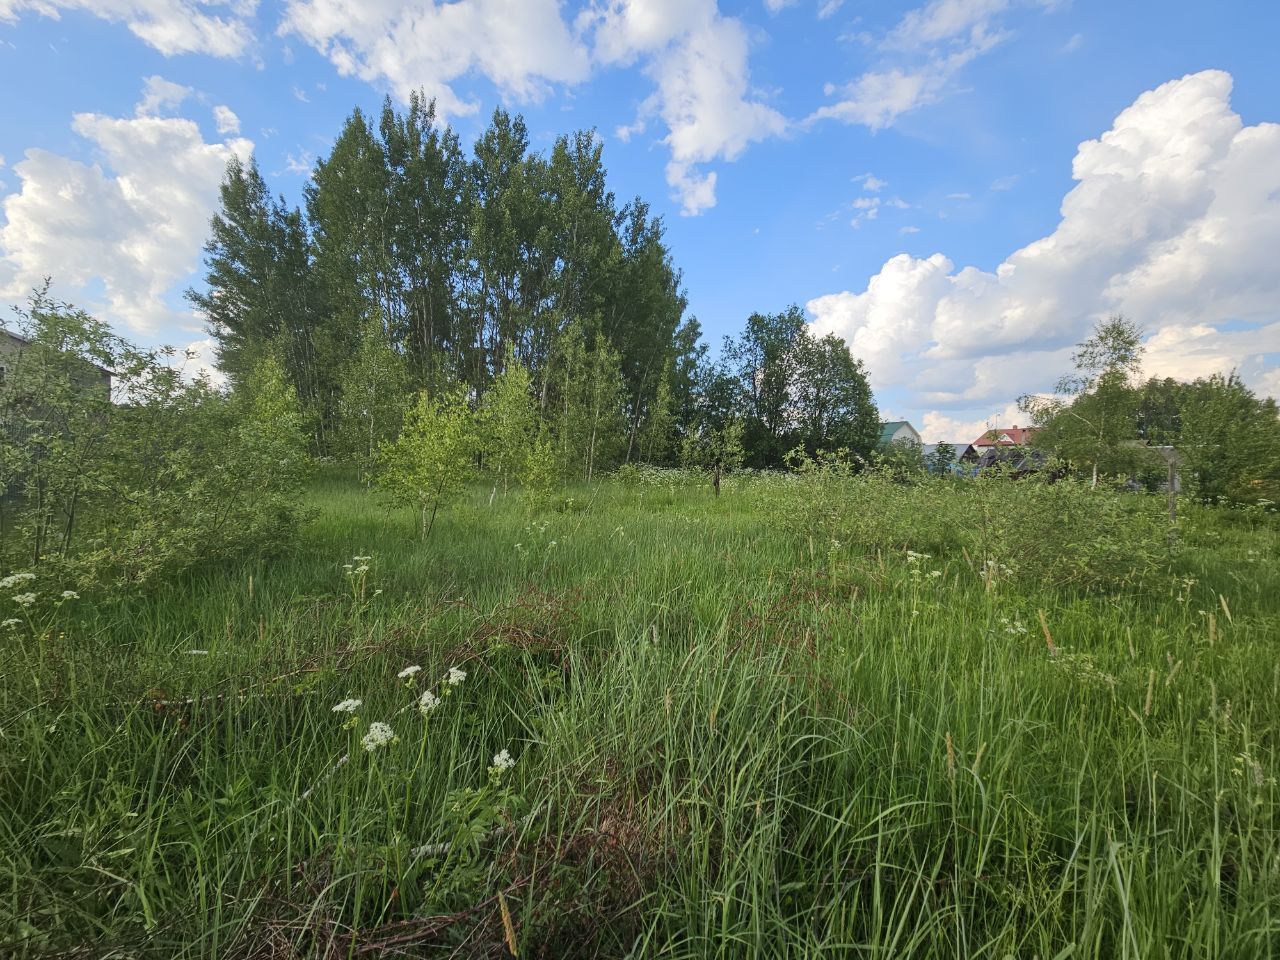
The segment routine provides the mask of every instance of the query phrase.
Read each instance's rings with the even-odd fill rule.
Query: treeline
[[[1274,399],[1257,397],[1233,371],[1185,382],[1169,378],[1138,379],[1143,352],[1141,328],[1124,316],[1114,316],[1098,324],[1092,336],[1078,345],[1074,355],[1075,371],[1059,380],[1054,396],[1024,396],[1019,404],[1042,427],[1033,442],[1097,481],[1101,477],[1131,478],[1155,488],[1167,479],[1166,460],[1152,455],[1151,447],[1174,447],[1179,473],[1195,495],[1206,500],[1271,505],[1280,501],[1280,412]]]
[[[608,186],[600,141],[588,130],[560,137],[546,155],[532,150],[524,120],[498,109],[468,154],[456,133],[436,119],[434,105],[414,95],[403,112],[387,101],[376,124],[358,109],[347,119],[328,156],[315,163],[301,208],[274,197],[255,162],[230,164],[206,249],[206,289],[187,293],[216,338],[219,365],[235,390],[250,381],[266,357],[278,364],[300,400],[313,452],[371,465],[381,445],[396,438],[420,393],[433,399],[460,392],[474,411],[512,363],[524,370],[535,413],[531,429],[556,451],[562,475],[584,477],[624,462],[676,463],[727,433],[741,436],[741,459],[755,467],[776,466],[794,445],[870,453],[879,423],[863,369],[840,339],[809,336],[800,309],[750,317],[742,336],[729,338],[713,363],[664,238],[664,224],[640,198],[620,205]]]

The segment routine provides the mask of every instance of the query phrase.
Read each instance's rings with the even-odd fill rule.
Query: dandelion
[[[366,733],[362,739],[362,745],[366,751],[372,752],[384,746],[397,742],[398,739],[390,725],[376,720],[370,724]]]
[[[423,692],[418,702],[418,708],[420,713],[425,716],[440,706],[442,702],[441,698],[435,695],[432,691],[428,690]]]
[[[515,766],[515,761],[511,756],[508,749],[505,748],[493,756],[492,769],[497,772],[503,772],[512,768]]]
[[[362,705],[363,701],[359,699],[350,698],[352,699],[346,699],[337,704],[332,707],[332,712],[354,714],[357,709]]]
[[[448,672],[446,679],[447,683],[451,686],[455,686],[461,683],[467,678],[467,672],[457,667],[451,667]]]
[[[8,589],[18,585],[35,579],[35,574],[27,572],[19,572],[6,577],[0,580],[0,589]]]
[[[423,669],[422,667],[417,665],[409,665],[396,674],[398,679],[407,680],[412,678]]]
[[[79,599],[79,595],[76,591],[66,590],[61,593],[61,599],[66,600]]]
[[[35,603],[37,598],[37,594],[32,592],[16,595],[12,599],[22,607],[28,607]]]

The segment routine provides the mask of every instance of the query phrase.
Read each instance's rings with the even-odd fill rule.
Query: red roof
[[[1018,446],[1028,445],[1036,432],[1035,428],[1015,426],[1005,428],[995,428],[989,431],[985,431],[973,442],[973,446],[979,448]]]

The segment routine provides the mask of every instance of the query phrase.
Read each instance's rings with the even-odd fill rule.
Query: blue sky
[[[12,303],[41,275],[53,274],[58,289],[142,341],[209,346],[179,292],[193,281],[220,171],[229,155],[254,151],[275,188],[297,202],[308,169],[354,106],[376,111],[385,93],[399,99],[419,85],[438,98],[468,143],[498,103],[525,113],[536,146],[576,127],[598,130],[616,195],[645,197],[663,216],[695,313],[712,341],[739,328],[748,313],[805,305],[818,330],[840,332],[867,363],[884,412],[912,419],[930,439],[971,440],[988,420],[1009,421],[1018,394],[1050,387],[1095,319],[1121,309],[1148,329],[1148,372],[1189,377],[1236,366],[1259,391],[1280,394],[1280,272],[1262,251],[1280,249],[1279,4],[1129,0],[933,0],[896,4],[858,0],[604,0],[558,4],[555,0],[196,2],[192,0],[0,0],[0,296]]]

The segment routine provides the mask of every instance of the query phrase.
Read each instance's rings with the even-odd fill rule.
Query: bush
[[[21,315],[29,346],[13,361],[0,394],[4,499],[0,512],[0,570],[45,568],[43,579],[83,587],[136,584],[174,576],[197,563],[274,549],[289,540],[298,519],[298,502],[307,464],[298,402],[276,363],[264,360],[244,391],[228,397],[202,378],[190,383],[172,362],[172,350],[144,351],[116,336],[100,321],[40,294]],[[112,371],[111,389],[94,373],[94,365]]]

